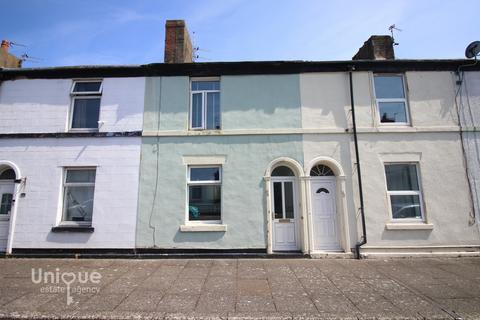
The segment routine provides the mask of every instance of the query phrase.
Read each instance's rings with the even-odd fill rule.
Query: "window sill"
[[[58,233],[66,232],[85,233],[92,233],[94,232],[94,228],[90,226],[71,226],[62,225],[58,226],[52,227],[51,232]]]
[[[434,225],[429,223],[386,223],[386,229],[389,230],[432,230],[434,227]]]
[[[181,225],[180,227],[180,231],[183,232],[226,232],[227,230],[227,225],[221,224],[197,224],[195,225]]]

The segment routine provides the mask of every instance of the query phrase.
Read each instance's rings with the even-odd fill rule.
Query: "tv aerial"
[[[398,28],[397,28],[395,24],[393,24],[388,28],[391,34],[392,39],[393,43],[393,45],[399,45],[399,43],[396,43],[394,39],[394,30],[397,31],[401,32],[403,30]]]

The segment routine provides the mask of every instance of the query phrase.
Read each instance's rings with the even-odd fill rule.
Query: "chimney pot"
[[[394,52],[394,42],[391,36],[385,35],[372,35],[363,45],[353,57],[352,60],[391,60],[395,59]]]
[[[189,63],[193,62],[192,56],[193,50],[192,45],[188,31],[184,20],[167,20],[165,26],[165,40],[164,63]]]

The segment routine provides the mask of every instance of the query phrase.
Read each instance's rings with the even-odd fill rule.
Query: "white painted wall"
[[[16,205],[17,209],[16,225],[13,243],[13,248],[133,248],[135,244],[135,234],[141,141],[141,137],[126,137],[124,138],[90,138],[0,139],[0,160],[10,160],[17,165],[26,179],[25,197],[21,197]],[[72,233],[52,233],[51,228],[58,224],[61,214],[62,190],[62,171],[64,166],[97,166],[96,181],[94,199],[93,226],[95,230],[92,234]]]
[[[19,80],[4,81],[0,85],[0,133],[42,133],[63,132],[67,131],[71,104],[70,91],[73,83],[71,79],[23,79]],[[105,123],[99,127],[99,132],[130,131],[142,131],[145,78],[107,78],[103,80],[103,90],[99,120]]]
[[[470,225],[469,220],[472,209],[458,129],[458,120],[455,107],[455,87],[452,72],[409,72],[405,74],[408,101],[412,125],[405,127],[391,127],[387,129],[379,123],[373,88],[373,73],[355,71],[353,75],[355,102],[363,182],[368,243],[366,247],[377,246],[386,248],[394,246],[447,246],[480,245],[480,237],[477,225]],[[326,156],[337,160],[342,166],[346,175],[346,195],[352,245],[359,239],[360,222],[356,162],[352,134],[342,132],[351,125],[348,73],[313,73],[301,75],[302,124],[304,129],[332,129],[331,133],[313,133],[304,135],[304,164],[308,163],[315,157]],[[394,158],[400,161],[410,161],[413,155],[419,159],[419,163],[427,223],[433,223],[433,230],[387,230],[386,225],[390,220],[384,169],[385,158]],[[475,92],[474,103],[480,101],[480,76],[471,82]],[[478,155],[480,148],[476,147],[476,161],[480,161]]]

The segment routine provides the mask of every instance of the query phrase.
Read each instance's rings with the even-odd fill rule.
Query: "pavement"
[[[340,259],[155,259],[150,260],[116,259],[0,259],[0,319],[230,319],[480,319],[480,258],[418,258],[413,259],[364,260]],[[71,301],[67,300],[67,283],[70,290]]]

